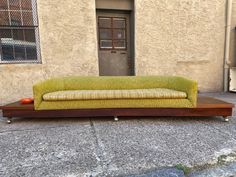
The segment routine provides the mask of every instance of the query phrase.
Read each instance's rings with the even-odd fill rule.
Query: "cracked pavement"
[[[229,123],[223,122],[220,117],[189,117],[185,118],[163,117],[147,117],[121,118],[119,122],[114,122],[112,118],[65,118],[43,119],[35,119],[15,118],[11,125],[6,124],[4,118],[0,117],[0,177],[55,177],[102,176],[135,176],[139,177],[154,176],[161,177],[173,175],[171,176],[184,176],[183,172],[175,169],[171,168],[177,164],[182,164],[190,167],[201,166],[208,164],[216,164],[219,156],[236,152],[236,112],[231,119]],[[204,95],[216,97],[236,104],[236,94],[230,93],[209,93]],[[209,169],[203,171],[196,171],[189,175],[193,177],[206,174],[210,174]],[[230,165],[236,168],[235,165]]]

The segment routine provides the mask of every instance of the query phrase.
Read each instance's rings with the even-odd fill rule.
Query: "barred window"
[[[120,50],[125,50],[127,47],[127,39],[126,30],[127,32],[126,25],[126,18],[112,17],[98,17],[99,37],[99,45],[101,50],[111,50],[115,49]]]
[[[0,0],[0,63],[35,63],[40,62],[40,55],[38,31],[38,26],[36,6],[36,0]]]

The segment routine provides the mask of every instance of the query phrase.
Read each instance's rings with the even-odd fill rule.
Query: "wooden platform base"
[[[104,109],[87,109],[65,110],[42,110],[38,111],[34,110],[33,104],[23,105],[18,102],[12,103],[1,107],[4,117],[8,118],[8,122],[11,123],[11,118],[15,117],[36,118],[41,118],[48,117],[46,118],[55,117],[98,117],[113,116],[117,119],[118,116],[223,116],[227,122],[228,116],[232,116],[232,110],[235,104],[228,103],[214,98],[208,97],[198,97],[198,103],[196,108],[132,108]]]

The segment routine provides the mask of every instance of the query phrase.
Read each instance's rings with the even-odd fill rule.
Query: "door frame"
[[[130,18],[130,36],[130,52],[131,66],[132,66],[130,70],[131,73],[130,74],[131,76],[135,76],[135,44],[135,15],[134,10],[122,10],[104,9],[96,9],[96,31],[98,31],[97,28],[98,28],[97,13],[101,12],[104,13],[112,13],[125,14],[129,14]],[[98,42],[98,32],[97,35],[97,43],[99,46]],[[99,52],[99,47],[98,45],[97,48],[97,52]],[[99,57],[98,59],[98,64],[99,62]],[[99,76],[100,74],[100,69],[99,71]]]

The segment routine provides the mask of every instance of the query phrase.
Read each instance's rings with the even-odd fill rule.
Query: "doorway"
[[[117,11],[97,10],[97,29],[98,47],[99,69],[99,76],[124,76],[133,75],[134,65],[132,54],[132,40],[131,29],[132,31],[131,24],[131,13],[128,11]]]

